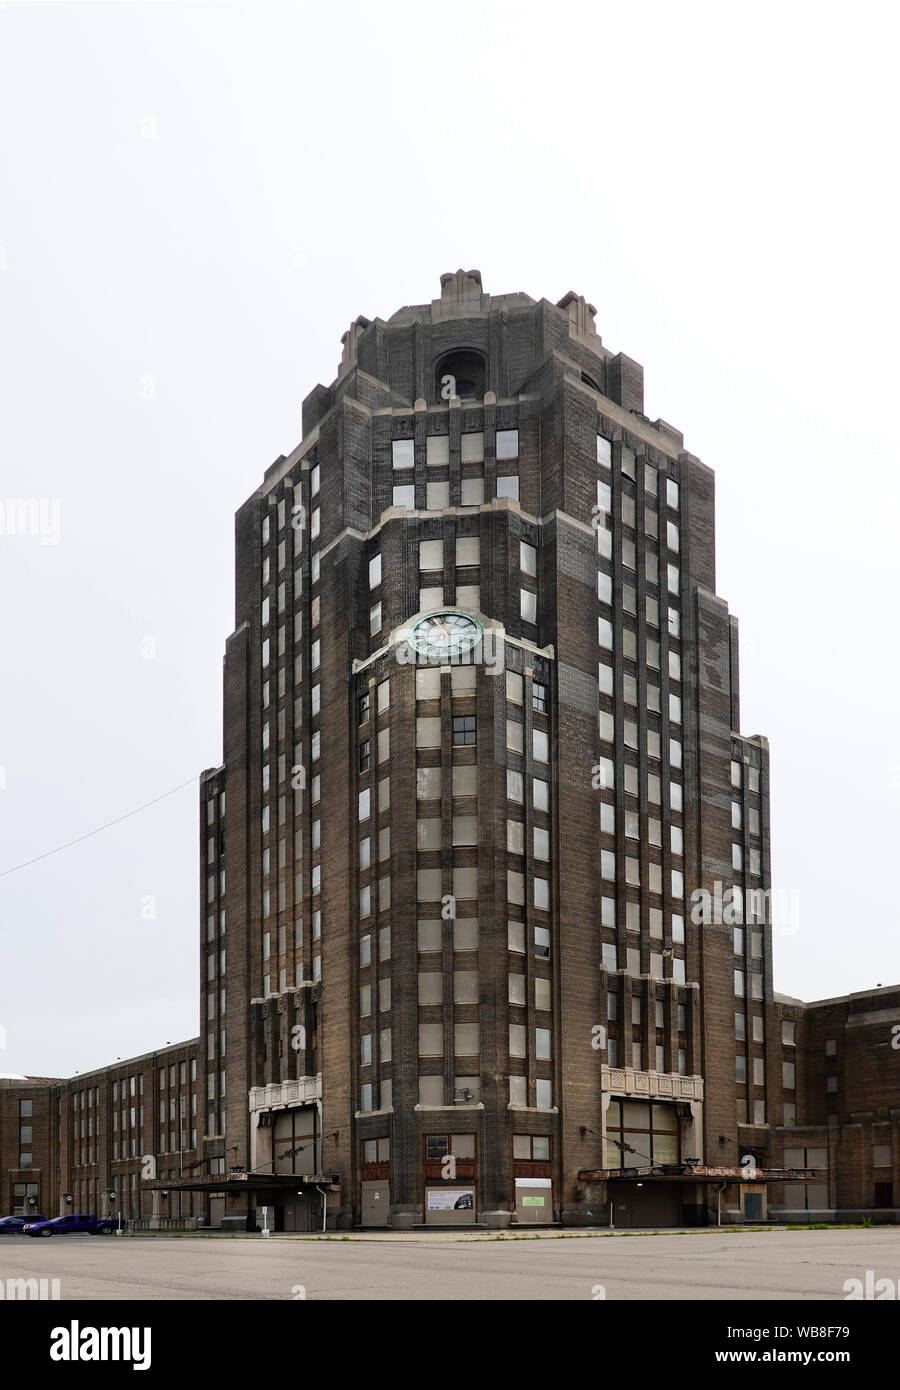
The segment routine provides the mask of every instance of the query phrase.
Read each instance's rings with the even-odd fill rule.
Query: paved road
[[[293,1239],[94,1238],[75,1235],[40,1241],[21,1236],[0,1237],[0,1278],[57,1278],[62,1299],[179,1300],[289,1300],[299,1297],[333,1300],[591,1300],[605,1295],[607,1300],[845,1299],[844,1281],[873,1269],[876,1278],[900,1279],[900,1227],[861,1230],[675,1234],[660,1236],[590,1236],[492,1241],[427,1238],[308,1241]]]

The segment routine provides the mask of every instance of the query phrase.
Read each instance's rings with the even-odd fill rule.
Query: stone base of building
[[[806,1210],[769,1210],[769,1222],[776,1224],[788,1224],[792,1225],[825,1223],[830,1224],[861,1224],[868,1221],[873,1225],[887,1225],[900,1224],[900,1208],[846,1208],[848,1209]]]
[[[508,1210],[495,1210],[482,1212],[483,1224],[490,1229],[505,1229],[510,1226],[512,1219],[512,1213]]]
[[[560,1222],[564,1227],[601,1227],[609,1224],[609,1210],[608,1205],[596,1205],[588,1207],[583,1204],[574,1204],[561,1207],[559,1216]]]

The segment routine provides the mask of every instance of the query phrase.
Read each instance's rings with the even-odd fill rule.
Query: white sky
[[[7,168],[0,219],[0,496],[60,499],[60,542],[0,536],[3,636],[0,646],[0,871],[96,827],[221,761],[221,654],[233,621],[233,513],[275,458],[298,442],[301,397],[333,377],[349,322],[436,297],[441,271],[480,267],[486,291],[558,298],[572,288],[596,304],[603,342],[645,364],[646,413],[668,419],[717,474],[718,590],[741,620],[743,731],[771,739],[774,887],[800,895],[799,931],[775,937],[776,989],[812,1000],[900,977],[894,880],[900,794],[897,700],[898,225],[896,36],[889,4],[584,4],[123,4],[4,4],[0,10],[0,153]],[[0,1070],[68,1075],[195,1034],[197,1019],[197,792],[191,787],[105,833],[1,881]],[[155,639],[157,658],[141,659],[143,638]],[[155,920],[141,918],[144,896],[155,898]]]

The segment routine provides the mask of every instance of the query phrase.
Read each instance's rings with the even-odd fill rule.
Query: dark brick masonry
[[[214,1224],[268,1221],[286,1229],[426,1223],[648,1225],[729,1220],[856,1211],[896,1214],[900,991],[896,987],[807,1006],[773,994],[767,740],[739,733],[738,625],[716,593],[714,476],[667,423],[644,416],[642,367],[603,346],[586,300],[485,295],[478,271],[443,275],[439,299],[350,326],[337,378],[303,401],[303,443],[273,464],[236,517],[236,628],[225,644],[223,765],[201,775],[200,1038],[72,1081],[0,1081],[0,1142],[7,1211],[34,1196],[46,1212],[109,1200],[153,1223],[185,1214]],[[474,661],[416,665],[409,639],[414,619],[449,609],[485,631]]]

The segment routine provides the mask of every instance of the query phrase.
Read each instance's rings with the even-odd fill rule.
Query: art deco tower
[[[289,1230],[330,1225],[561,1221],[627,1224],[705,1221],[711,1189],[691,1167],[736,1165],[745,1146],[765,1140],[767,1082],[781,1067],[780,1042],[769,1064],[765,1015],[772,998],[769,929],[745,892],[769,886],[766,741],[739,735],[736,626],[715,590],[713,476],[667,423],[644,416],[642,368],[601,344],[591,304],[571,293],[555,304],[519,293],[491,298],[476,271],[443,275],[439,299],[350,327],[336,381],[305,399],[302,444],[275,462],[237,516],[236,615],[224,662],[224,765],[203,776],[202,1018],[206,1020],[207,1148],[253,1175],[245,1197],[229,1196],[231,1216],[266,1203]],[[694,921],[701,889],[713,905],[738,888],[736,921]]]

